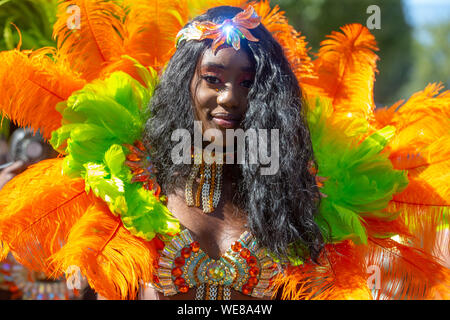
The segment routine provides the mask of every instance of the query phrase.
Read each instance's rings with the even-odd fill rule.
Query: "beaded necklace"
[[[196,287],[195,300],[231,300],[231,288],[246,295],[258,298],[271,297],[273,292],[273,285],[271,280],[278,272],[277,265],[267,253],[265,249],[259,246],[255,238],[246,230],[237,241],[217,260],[211,259],[200,247],[199,243],[193,240],[189,231],[185,229],[167,243],[161,253],[158,265],[158,275],[153,283],[155,288],[166,296],[170,296],[180,293],[186,293],[192,288]]]

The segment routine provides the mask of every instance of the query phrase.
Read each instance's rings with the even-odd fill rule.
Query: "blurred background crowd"
[[[447,89],[450,82],[450,15],[450,1],[446,0],[271,0],[272,6],[277,5],[285,12],[291,24],[306,37],[312,52],[317,52],[321,41],[333,31],[337,31],[343,25],[356,22],[365,25],[370,15],[367,11],[368,6],[376,5],[380,8],[381,28],[371,30],[377,41],[380,49],[378,67],[380,72],[375,83],[375,101],[378,107],[390,106],[402,99],[408,98],[412,93],[423,89],[429,82],[442,82]],[[0,0],[0,51],[16,48],[19,42],[19,35],[15,26],[20,30],[22,38],[21,49],[35,49],[47,46],[56,46],[55,41],[52,37],[52,27],[56,18],[56,9],[58,0]],[[43,276],[21,268],[11,256],[6,261],[0,264],[0,299],[89,299],[93,297],[92,292],[85,290],[77,293],[67,289],[65,281],[47,279]],[[39,135],[16,127],[3,117],[0,128],[0,187],[31,164],[46,158],[56,157],[56,153],[52,149]]]

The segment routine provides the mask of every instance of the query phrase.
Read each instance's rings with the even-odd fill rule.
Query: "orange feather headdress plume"
[[[230,45],[236,50],[240,50],[240,39],[242,38],[248,40],[246,41],[258,42],[259,40],[253,36],[249,30],[258,27],[260,24],[261,18],[256,14],[254,9],[251,5],[231,19],[225,19],[224,23],[218,24],[208,21],[199,22],[195,21],[187,27],[181,30],[177,35],[177,46],[182,41],[211,39],[213,40],[212,47],[213,52],[216,53],[220,46],[226,43],[226,44]]]

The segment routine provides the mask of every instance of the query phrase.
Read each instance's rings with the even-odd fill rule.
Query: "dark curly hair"
[[[280,167],[276,175],[260,175],[261,164],[241,164],[235,195],[237,205],[247,213],[248,227],[259,242],[278,257],[285,257],[292,249],[298,254],[306,248],[312,260],[316,262],[325,244],[322,235],[314,220],[320,201],[320,194],[313,175],[309,172],[308,167],[310,160],[315,163],[311,141],[302,105],[302,94],[297,80],[284,54],[281,46],[261,23],[257,28],[251,30],[252,34],[260,40],[257,42],[241,41],[242,47],[255,62],[256,70],[254,82],[248,94],[248,109],[241,127],[245,130],[253,128],[279,129],[280,145],[279,144]],[[200,57],[211,44],[211,40],[181,42],[162,75],[150,104],[151,117],[147,122],[144,137],[144,143],[151,148],[152,160],[158,171],[157,178],[164,192],[169,193],[184,182],[190,171],[190,165],[174,164],[171,159],[171,151],[176,142],[170,141],[173,130],[181,128],[189,130],[193,134],[194,123],[193,102],[190,92],[190,84]],[[221,24],[225,19],[230,19],[243,10],[237,7],[221,6],[211,9],[191,21],[210,21]]]

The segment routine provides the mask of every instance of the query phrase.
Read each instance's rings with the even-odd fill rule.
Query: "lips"
[[[220,113],[216,114],[213,114],[212,117],[213,122],[217,124],[219,126],[225,128],[234,128],[238,127],[242,119],[242,117],[238,115],[229,114],[225,113]]]

